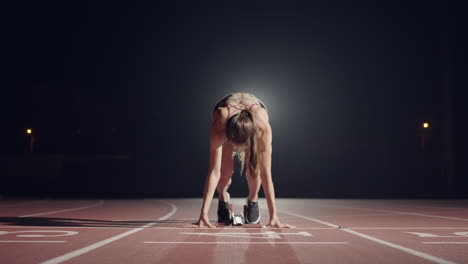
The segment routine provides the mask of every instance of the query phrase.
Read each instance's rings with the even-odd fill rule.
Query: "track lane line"
[[[468,219],[464,218],[452,217],[448,217],[436,215],[425,214],[419,213],[405,212],[401,211],[385,210],[378,209],[362,208],[355,208],[358,209],[362,209],[376,211],[382,212],[397,213],[404,215],[411,215],[427,217],[436,218],[453,220],[464,221],[468,221]]]
[[[340,230],[360,237],[392,248],[399,250],[417,257],[421,258],[440,264],[456,264],[456,263],[431,255],[412,249],[399,245],[383,240],[352,230],[341,228],[340,226],[302,215],[289,212],[281,210],[277,210],[282,213],[291,215],[314,222],[322,224],[327,226],[336,228]]]
[[[428,217],[435,218],[445,219],[463,221],[468,221],[468,219],[464,218],[450,217],[435,215],[430,214],[416,213],[401,211],[389,210],[379,209],[375,209],[363,207],[359,207],[339,206],[332,206],[330,207],[341,208],[351,209],[366,210],[380,212],[392,213],[396,214],[407,215],[412,215]],[[446,211],[449,212],[451,211]]]
[[[0,240],[0,243],[64,243],[68,241],[32,241],[34,240],[27,241],[23,241],[7,240]]]
[[[167,204],[171,206],[171,211],[156,221],[128,231],[123,233],[109,238],[87,246],[57,257],[51,259],[40,263],[41,264],[56,264],[61,263],[68,260],[84,254],[96,249],[113,242],[135,233],[158,223],[158,221],[162,221],[167,219],[173,215],[177,211],[177,207],[173,204],[165,201],[160,201]]]
[[[32,214],[27,215],[19,216],[21,218],[37,216],[44,215],[59,213],[66,212],[74,211],[79,210],[91,208],[100,206],[100,205],[104,204],[104,202],[103,200],[99,200],[99,202],[92,205],[80,207],[73,208],[61,210],[45,212],[40,213]]]
[[[117,227],[95,226],[60,226],[60,229],[86,229],[86,228],[90,229],[94,228],[95,229],[129,229],[132,227]],[[158,230],[210,230],[213,228],[205,227],[154,227],[151,229]],[[21,228],[38,228],[38,227],[46,229],[56,229],[58,226],[1,226],[0,224],[0,229],[8,228],[12,228],[16,229]],[[295,229],[318,230],[324,230],[335,229],[333,228],[310,228],[296,227]],[[263,229],[260,227],[254,227],[250,228],[244,227],[245,229],[254,230],[258,230]],[[234,229],[231,227],[217,227],[217,229],[230,230]],[[281,230],[285,228],[267,228],[275,231],[276,229]],[[468,229],[468,228],[447,228],[450,229]],[[431,229],[429,228],[422,228],[425,229]],[[406,229],[411,229],[410,227]],[[406,228],[401,228],[404,229]]]
[[[445,230],[451,230],[464,229],[468,229],[468,227],[346,227],[347,229],[358,230],[356,229],[369,230],[400,230],[408,229],[412,230],[417,229],[421,229],[426,230],[424,229]]]
[[[468,244],[468,242],[458,242],[449,241],[445,242],[420,242],[423,244]]]
[[[415,230],[425,230],[429,229],[434,230],[464,230],[468,229],[468,227],[399,227],[395,228],[391,227],[346,227],[346,229],[359,230]],[[60,229],[128,229],[132,227],[118,227],[84,226],[60,226]],[[210,230],[213,228],[203,227],[199,228],[187,227],[154,227],[151,229],[164,230]],[[39,227],[45,229],[56,229],[58,226],[0,226],[0,229],[10,228],[15,229],[22,228],[30,228],[30,229]],[[305,227],[297,227],[294,229],[315,230],[331,230],[337,228],[325,227],[321,228]],[[230,230],[234,229],[231,227],[217,227],[217,229]],[[285,228],[267,228],[270,230],[282,230]],[[259,227],[257,228],[245,228],[252,230],[262,229]]]
[[[229,242],[225,241],[211,242],[190,242],[184,241],[180,242],[174,241],[146,241],[143,243],[152,244],[198,244],[202,245],[207,244],[256,244],[315,244],[319,245],[322,244],[327,245],[331,245],[338,244],[336,245],[346,244],[350,244],[347,242],[277,242],[273,241],[267,242]]]

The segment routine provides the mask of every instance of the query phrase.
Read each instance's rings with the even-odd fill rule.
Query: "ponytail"
[[[251,177],[255,178],[259,176],[260,170],[261,156],[258,150],[259,140],[259,133],[256,127],[254,119],[251,113],[246,110],[242,110],[240,113],[233,116],[227,120],[226,129],[226,134],[228,138],[233,142],[239,144],[245,144],[250,146],[249,170]],[[240,151],[235,151],[238,157],[241,162],[241,171],[245,170],[244,169],[245,159],[245,150]]]
[[[252,178],[255,178],[259,176],[260,172],[261,156],[258,150],[258,133],[257,129],[254,129],[254,133],[252,133],[250,140],[250,155],[249,164],[250,174]]]

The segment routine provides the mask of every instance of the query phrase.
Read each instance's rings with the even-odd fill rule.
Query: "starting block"
[[[232,204],[229,204],[229,209],[231,213],[231,221],[232,225],[237,226],[241,226],[245,224],[245,220],[244,215],[243,213],[234,213],[233,209],[232,208]]]
[[[245,219],[243,214],[241,213],[234,213],[232,206],[230,203],[228,208],[229,208],[231,219],[229,224],[231,224],[237,226],[241,226],[245,224]]]
[[[239,226],[244,225],[245,223],[244,215],[241,213],[232,213],[232,225]]]

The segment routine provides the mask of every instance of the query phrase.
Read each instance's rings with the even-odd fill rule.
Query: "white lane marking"
[[[25,233],[55,233],[54,235],[36,234],[28,234],[22,235],[20,234],[15,236],[18,237],[51,237],[66,236],[75,235],[79,233],[75,231],[70,231],[50,230],[33,230],[31,231],[15,231],[11,232],[5,231],[0,231],[0,235],[12,234]]]
[[[419,213],[403,212],[393,211],[389,211],[385,210],[385,211],[390,212],[400,213],[406,215],[410,215],[421,216],[435,218],[446,219],[453,220],[464,221],[468,221],[468,219],[455,217],[450,217],[434,215],[425,214]],[[371,210],[373,210],[372,208]]]
[[[463,210],[459,209],[461,210],[440,210],[425,212],[429,214],[440,213],[448,213],[461,212],[465,213],[463,212],[468,212],[468,209]]]
[[[422,242],[420,243],[427,244],[468,244],[468,242]]]
[[[403,215],[411,215],[427,217],[436,218],[453,220],[464,221],[468,221],[468,219],[455,217],[450,217],[434,215],[418,213],[409,212],[399,211],[390,210],[376,209],[360,207],[355,207],[339,206],[335,206],[333,207],[342,208],[354,209],[363,210],[367,210],[379,212],[393,213],[397,213]]]
[[[107,227],[87,226],[60,226],[60,229],[73,229],[90,228],[101,229],[99,228],[106,229],[129,229],[132,227]],[[205,227],[197,228],[199,227],[192,228],[194,227],[152,227],[152,229],[158,229],[165,230],[163,229],[172,230],[212,230],[212,228]],[[36,228],[40,227],[41,229],[48,228],[57,228],[57,226],[0,226],[1,229],[10,228],[20,229],[27,228]],[[336,228],[320,228],[296,227],[295,229],[318,230],[330,230]],[[252,230],[261,230],[266,228],[257,227],[247,228],[249,227],[244,227],[245,229]],[[228,226],[229,227],[217,227],[217,229],[225,229],[232,230],[232,227]],[[267,228],[270,230],[282,230],[285,228]],[[456,228],[449,228],[452,229],[458,229]],[[411,227],[407,229],[412,229]]]
[[[9,240],[0,240],[0,243],[64,243],[67,241],[25,241]]]
[[[334,215],[321,215],[313,216],[317,218],[318,217],[340,217],[347,216],[345,217],[352,216],[383,216],[396,215],[400,215],[400,213],[376,213],[372,214],[352,214]]]
[[[0,207],[14,207],[18,206],[29,205],[33,204],[42,203],[46,201],[49,201],[44,199],[45,200],[33,201],[24,202],[13,204],[0,205]]]
[[[244,238],[252,238],[273,239],[281,239],[283,235],[290,235],[309,236],[309,237],[313,236],[313,235],[307,232],[287,233],[279,233],[272,231],[268,231],[264,232],[254,233],[234,232],[212,233],[189,232],[180,232],[180,234],[192,235],[211,236],[231,237]]]
[[[346,227],[347,229],[358,230],[420,230],[455,230],[459,229],[464,230],[468,229],[468,227]],[[128,229],[132,227],[115,227],[83,226],[60,226],[60,229],[85,229],[89,228],[100,229]],[[185,227],[152,227],[152,229],[158,229],[165,230],[163,229],[172,230],[212,230],[212,228],[204,227],[199,228]],[[58,227],[56,226],[0,226],[1,229],[10,228],[18,229],[31,228],[39,228],[44,229],[48,228],[55,229]],[[293,229],[316,230],[332,230],[337,228],[326,227],[322,228],[306,227],[297,227]],[[254,227],[250,228],[245,229],[252,230],[262,230],[261,227]],[[229,227],[217,227],[217,229],[225,229],[232,230],[232,227],[228,226]],[[284,228],[267,228],[270,230],[284,230]]]
[[[426,208],[445,209],[442,211],[446,212],[450,212],[450,210],[452,210],[463,211],[468,210],[468,207],[456,207],[436,206],[427,206],[415,204],[411,205],[404,206],[401,204],[391,204],[389,205],[388,203],[385,205],[396,207],[406,208],[410,210],[414,210],[414,208]],[[357,209],[372,210],[376,210],[378,209],[373,209],[360,207],[356,207],[337,205],[333,205],[329,204],[326,206],[331,207],[345,208],[352,209]],[[464,199],[466,200],[456,200],[459,201],[468,202],[468,200]],[[384,200],[383,202],[388,202],[388,200],[386,201]],[[403,202],[408,202],[404,200]],[[435,200],[437,201],[435,202],[439,201],[441,200]],[[379,204],[383,204],[381,203],[379,202]]]
[[[449,211],[451,212],[452,210],[459,211],[464,211],[468,210],[468,208],[458,207],[451,207],[435,206],[415,206],[418,208],[431,208],[440,209],[444,209],[444,212]],[[412,208],[410,207],[409,207],[410,209]]]
[[[414,232],[405,232],[403,233],[407,233],[419,236],[419,237],[428,238],[467,238],[468,236],[468,232],[458,232],[452,233],[456,236],[443,236],[430,233]]]
[[[97,203],[92,205],[80,207],[67,209],[54,211],[44,212],[40,213],[32,214],[27,215],[19,216],[20,218],[37,216],[42,215],[52,214],[66,212],[80,210],[95,207],[102,205],[104,202],[105,201],[101,200]]]
[[[185,242],[167,241],[146,241],[143,243],[154,244],[205,244],[323,244],[327,245],[340,244],[350,244],[347,242],[277,242],[273,241],[267,242],[227,242],[223,241],[211,242],[189,242],[183,241]]]
[[[415,256],[431,261],[436,263],[445,264],[455,264],[455,262],[436,257],[436,256],[431,255],[415,250],[386,241],[367,235],[358,232],[353,230],[342,229],[342,231],[344,231],[358,236],[378,243],[390,247],[397,249]]]
[[[351,229],[356,230],[356,229],[367,230],[386,230],[384,229],[396,230],[403,229],[401,230],[408,229],[412,230],[415,229],[429,229],[434,230],[438,229],[443,230],[468,229],[468,227],[347,227],[347,229]]]
[[[340,228],[340,226],[326,222],[313,218],[308,217],[303,215],[297,214],[290,212],[282,211],[284,210],[278,210],[281,212],[287,214],[292,215],[296,217],[305,219],[311,221],[319,223],[323,225],[325,225],[335,229]]]
[[[173,204],[165,201],[161,201],[171,206],[171,211],[159,219],[155,222],[149,223],[137,228],[128,231],[123,233],[109,238],[90,245],[76,250],[68,253],[40,263],[41,264],[56,264],[61,263],[68,260],[84,254],[98,248],[113,242],[130,235],[140,231],[153,225],[157,224],[157,221],[162,221],[167,219],[173,215],[177,211],[177,207]]]
[[[339,229],[343,231],[372,241],[407,253],[430,261],[441,264],[456,264],[453,262],[440,258],[431,255],[415,250],[386,241],[367,235],[358,232],[353,230],[345,229]],[[311,221],[323,224],[327,226],[339,228],[339,226],[331,223],[326,222],[316,219],[301,215],[281,210],[279,212],[292,215]]]
[[[207,230],[213,230],[213,228],[205,227],[200,227],[202,228],[197,227],[193,228],[194,227],[156,227],[152,229],[173,229],[192,230],[202,230],[206,229]],[[244,225],[243,229],[246,230],[266,230],[264,229],[271,230],[284,230],[284,228],[273,228],[253,227],[245,227]],[[301,227],[297,227],[293,229],[295,229],[318,230],[331,230],[336,228],[317,228]],[[222,229],[230,230],[234,229],[230,226],[225,226],[227,227],[218,227],[215,229]]]
[[[59,227],[61,229],[74,229],[78,228],[79,229],[84,228],[84,229],[88,228],[103,229],[129,229],[132,227],[109,227],[89,226],[1,226],[0,224],[0,228],[2,229],[9,228],[19,229],[28,228],[39,228],[43,229],[47,228],[51,228],[55,229]]]

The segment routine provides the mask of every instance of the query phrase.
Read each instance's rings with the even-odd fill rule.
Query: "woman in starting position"
[[[227,191],[230,185],[234,165],[233,158],[236,154],[244,166],[247,166],[246,175],[249,191],[245,208],[245,223],[257,223],[261,220],[258,205],[258,194],[261,184],[265,194],[270,216],[269,222],[265,227],[272,227],[283,228],[292,226],[280,223],[275,203],[275,195],[271,172],[272,138],[272,131],[269,123],[267,110],[265,105],[253,95],[248,93],[232,93],[221,99],[216,105],[213,112],[213,120],[210,132],[210,148],[209,169],[204,190],[203,202],[199,219],[195,226],[201,227],[203,226],[214,227],[208,220],[208,213],[215,189],[218,193],[219,200],[217,214],[219,223],[228,223],[232,220],[229,205],[229,195]]]

